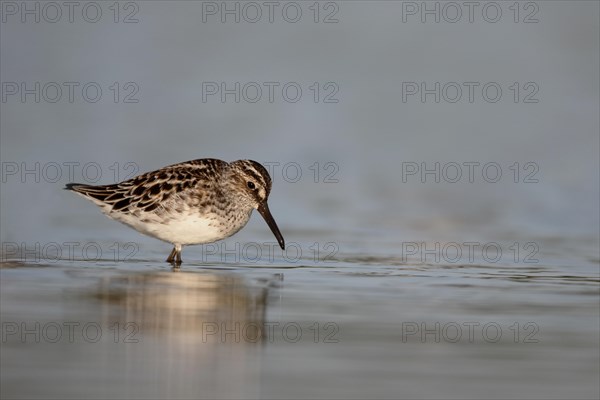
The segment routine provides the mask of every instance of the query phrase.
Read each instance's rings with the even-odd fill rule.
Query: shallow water
[[[287,398],[306,397],[335,398],[480,397],[593,398],[598,392],[598,355],[596,351],[599,338],[597,261],[580,260],[576,263],[553,264],[429,263],[386,256],[358,256],[341,250],[327,260],[316,262],[308,256],[294,262],[276,255],[272,262],[257,264],[231,261],[227,263],[199,262],[208,250],[199,246],[184,249],[188,260],[177,270],[160,261],[158,250],[148,250],[125,262],[106,260],[6,262],[0,272],[2,288],[2,397],[257,398]]]

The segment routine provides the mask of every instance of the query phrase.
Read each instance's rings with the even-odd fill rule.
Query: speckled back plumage
[[[194,201],[195,205],[206,204],[220,193],[212,192],[218,185],[223,170],[230,165],[222,160],[214,159],[199,159],[176,164],[143,174],[131,179],[116,184],[95,186],[79,184],[70,184],[66,187],[87,197],[103,208],[109,208],[108,212],[115,212],[136,214],[140,212],[148,212],[161,213],[167,203],[179,200]],[[192,196],[190,192],[195,192]]]

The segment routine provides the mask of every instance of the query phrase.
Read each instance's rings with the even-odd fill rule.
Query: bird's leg
[[[175,244],[169,256],[166,261],[170,263],[175,265],[179,265],[182,263],[181,256],[182,246],[178,244]]]
[[[173,264],[176,253],[176,247],[174,247],[170,253],[166,261],[166,262],[171,263]]]
[[[173,262],[173,260],[175,252],[175,247],[174,247],[168,257],[166,261],[166,262],[171,263]]]

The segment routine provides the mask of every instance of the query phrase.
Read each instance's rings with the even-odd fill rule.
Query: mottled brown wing
[[[217,181],[223,168],[228,164],[224,161],[215,159],[199,159],[176,164],[143,174],[131,179],[117,184],[97,186],[71,183],[66,185],[66,189],[72,190],[83,195],[101,206],[112,206],[111,211],[127,213],[136,211],[153,212],[163,203],[175,195],[180,195],[195,187],[199,184],[208,189]]]

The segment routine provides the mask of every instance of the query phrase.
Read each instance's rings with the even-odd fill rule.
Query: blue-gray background
[[[54,104],[10,94],[2,105],[2,161],[43,167],[49,163],[79,162],[74,179],[80,179],[86,162],[99,162],[104,176],[98,183],[114,183],[114,172],[108,168],[118,161],[121,176],[126,176],[125,163],[134,162],[142,172],[176,162],[205,157],[300,163],[303,178],[294,185],[276,175],[272,207],[282,226],[327,227],[401,230],[408,225],[439,224],[445,231],[467,222],[473,228],[518,230],[528,235],[598,235],[598,4],[594,2],[538,2],[537,23],[513,23],[514,13],[502,2],[503,16],[497,23],[486,23],[478,7],[470,24],[466,7],[460,23],[420,22],[420,14],[403,16],[403,2],[341,2],[335,16],[337,23],[314,23],[311,3],[301,3],[304,17],[296,24],[285,22],[278,7],[270,24],[265,6],[260,22],[220,23],[219,14],[202,17],[203,2],[137,2],[136,23],[113,23],[114,11],[102,2],[103,17],[96,24],[85,21],[76,7],[73,24],[68,22],[66,9],[59,23],[19,23],[20,14],[7,16],[2,26],[1,82],[49,83],[78,82],[73,103],[68,103],[66,86],[60,101]],[[62,166],[62,179],[56,184],[32,184],[35,176],[6,175],[2,193],[2,240],[29,241],[47,240],[47,229],[57,217],[68,215],[87,218],[89,206],[56,189],[68,181],[68,167]],[[475,184],[466,184],[466,166],[460,183],[434,183],[432,175],[424,185],[416,174],[403,183],[401,162],[461,163],[471,161],[500,163],[504,177],[496,184],[485,183],[478,168]],[[202,102],[202,82],[280,83],[273,103],[268,103],[266,89],[258,103],[234,102],[231,94],[223,104],[217,94]],[[478,83],[473,104],[468,103],[465,85],[462,99],[454,104],[428,96],[424,104],[417,94],[402,102],[402,82]],[[314,172],[307,168],[319,161],[323,179],[325,162],[334,162],[339,167],[337,184],[314,184]],[[513,183],[513,162],[520,162],[522,182],[527,161],[538,164],[537,183]],[[280,94],[283,84],[296,81],[304,90],[298,103],[287,103]],[[481,87],[488,82],[497,82],[503,90],[501,101],[489,103],[481,96]],[[97,82],[104,91],[98,103],[87,103],[80,90],[88,82]],[[322,103],[325,83],[336,83],[338,103]],[[538,84],[537,103],[524,103],[526,82]],[[124,103],[127,81],[137,84],[136,104]],[[315,104],[309,87],[316,81],[321,87],[321,101]],[[115,104],[109,86],[119,81],[121,99]],[[521,87],[519,102],[515,104],[510,86],[517,81]],[[136,9],[121,4],[120,20]],[[534,10],[520,5],[521,20]],[[334,11],[322,4],[320,19]],[[314,209],[318,204],[329,206],[322,213]]]
[[[519,15],[515,23],[514,2],[496,2],[503,14],[495,24],[482,16],[483,1],[469,22],[466,6],[458,23],[434,22],[434,17],[406,14],[407,7],[422,7],[422,2],[368,1],[320,2],[318,22],[314,22],[314,2],[297,1],[303,16],[294,24],[282,18],[283,1],[275,10],[273,23],[269,22],[265,5],[259,22],[233,21],[234,16],[203,15],[204,1],[140,1],[120,4],[117,24],[113,2],[97,2],[103,15],[96,24],[85,21],[78,6],[71,24],[65,7],[58,23],[22,21],[19,1],[17,14],[4,2],[0,35],[0,75],[5,97],[0,105],[1,158],[3,169],[0,210],[2,243],[38,243],[80,241],[135,241],[140,244],[139,259],[161,262],[170,246],[142,236],[103,217],[87,202],[60,189],[70,180],[66,163],[74,163],[74,181],[85,181],[81,167],[92,161],[101,167],[102,177],[97,183],[115,183],[115,164],[121,179],[131,171],[124,167],[133,163],[140,173],[189,159],[212,157],[230,160],[244,158],[276,163],[270,207],[288,242],[334,242],[340,247],[337,255],[367,275],[374,267],[351,263],[352,258],[370,261],[400,258],[401,244],[408,241],[537,243],[542,266],[556,266],[557,277],[578,274],[597,283],[599,255],[599,3],[594,1],[543,1],[518,3]],[[424,163],[431,169],[435,163],[499,163],[503,175],[498,183],[485,182],[478,167],[472,184],[464,174],[458,183],[402,175],[404,163]],[[278,82],[272,104],[263,85],[263,98],[256,103],[215,95],[202,99],[205,82],[225,82],[230,89],[237,82]],[[6,82],[26,85],[77,82],[73,103],[68,102],[66,88],[58,103],[6,94]],[[403,100],[403,82],[425,82],[427,86],[455,82],[463,88],[463,98],[455,103],[416,95]],[[274,240],[262,220],[257,216],[235,238],[240,242]],[[299,84],[303,91],[300,100],[292,104],[281,96],[281,87],[290,81]],[[481,87],[490,81],[502,87],[502,97],[495,104],[482,98]],[[81,89],[88,82],[96,82],[104,91],[94,104],[83,99]],[[597,336],[597,307],[582,317],[591,343]],[[580,396],[598,396],[598,385],[582,381]],[[364,287],[368,282],[351,283],[342,271],[331,284]],[[289,163],[301,167],[302,177],[294,183],[295,168],[284,177],[281,167]],[[473,103],[469,102],[463,82],[478,82]],[[524,182],[527,165],[534,165],[536,183]],[[50,183],[43,172],[55,177],[55,163],[63,166],[60,178]],[[338,88],[333,104],[322,101],[332,86]],[[310,86],[317,82],[322,96],[315,103]],[[35,169],[39,162],[39,183],[34,174],[21,175],[22,169]],[[548,297],[544,302],[558,308],[564,299]],[[200,258],[191,247],[183,255],[192,261]],[[110,88],[117,81],[120,92],[116,103]],[[520,92],[516,103],[510,88],[517,81]],[[322,287],[323,304],[335,296]],[[427,7],[443,9],[445,2],[427,2]],[[531,103],[523,101],[534,86],[537,90]],[[123,102],[133,86],[135,103]],[[515,162],[521,171],[517,183],[513,182]],[[316,162],[321,173],[316,183],[312,167]],[[335,182],[324,182],[325,175],[333,170]],[[336,22],[326,23],[322,20],[333,11]],[[132,11],[137,22],[123,23]],[[399,393],[382,389],[381,396]],[[597,343],[590,354],[598,355]],[[224,2],[210,3],[220,9]]]

